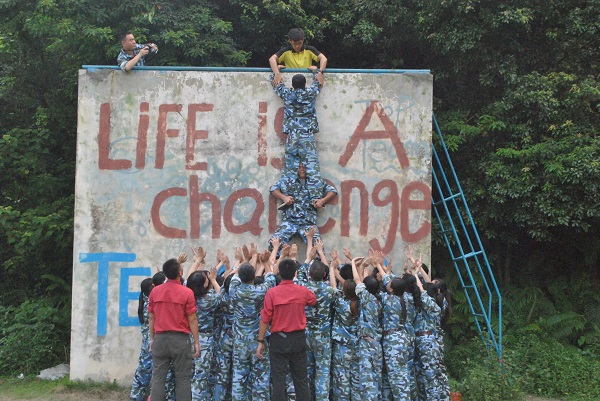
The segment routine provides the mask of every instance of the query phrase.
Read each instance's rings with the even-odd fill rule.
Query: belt
[[[415,335],[418,336],[422,336],[431,335],[433,334],[433,330],[428,330],[430,331],[419,332],[415,332]]]
[[[404,330],[406,328],[402,327],[398,327],[400,328],[396,328],[388,330],[384,330],[383,333],[384,336],[387,335]]]

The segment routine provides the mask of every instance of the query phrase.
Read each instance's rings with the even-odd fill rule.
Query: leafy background
[[[465,304],[441,241],[433,242],[434,270],[449,281],[455,294],[454,315],[448,326],[447,362],[455,389],[464,391],[466,399],[519,399],[522,391],[578,399],[599,399],[600,251],[600,87],[599,82],[600,4],[598,0],[509,1],[491,2],[472,0],[308,0],[122,1],[61,0],[0,0],[0,315],[0,374],[30,373],[68,359],[78,70],[84,64],[114,64],[119,49],[118,34],[130,29],[141,42],[154,41],[162,51],[150,61],[155,65],[228,66],[268,67],[267,58],[285,42],[287,30],[295,25],[305,28],[308,41],[326,54],[332,68],[430,69],[434,77],[434,109],[504,297],[505,366],[501,369],[482,356],[488,351],[480,349]],[[52,335],[35,339],[43,345],[32,354],[26,344],[39,330]],[[470,391],[497,384],[491,391]],[[559,377],[577,380],[577,387]]]

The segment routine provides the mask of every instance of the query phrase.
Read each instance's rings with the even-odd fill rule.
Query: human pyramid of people
[[[410,246],[405,253],[404,274],[398,277],[393,272],[391,263],[382,252],[370,249],[366,256],[354,257],[348,249],[343,249],[343,262],[335,248],[328,259],[316,225],[317,212],[338,194],[321,176],[314,134],[319,131],[314,102],[323,84],[323,73],[328,59],[313,47],[305,46],[303,31],[295,27],[289,33],[290,44],[271,57],[270,62],[274,72],[270,79],[278,96],[284,101],[285,160],[280,179],[270,189],[271,194],[281,200],[282,222],[262,253],[254,243],[235,247],[232,261],[224,250],[218,248],[214,264],[207,269],[206,254],[202,247],[193,250],[193,263],[185,274],[183,265],[188,259],[185,253],[165,262],[161,271],[142,281],[138,312],[142,336],[142,346],[130,396],[130,400],[145,400],[151,386],[151,401],[167,400],[300,401],[346,400],[445,401],[451,398],[443,362],[443,324],[451,309],[445,283],[440,280],[430,280],[420,257],[414,257]],[[279,71],[281,62],[292,68],[312,69],[313,83],[307,88],[304,74],[293,75],[291,89],[284,86]],[[303,263],[298,262],[298,246],[289,243],[296,234],[308,245]],[[321,63],[319,69],[312,66],[313,61]]]

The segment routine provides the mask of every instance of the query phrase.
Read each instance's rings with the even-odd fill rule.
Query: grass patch
[[[0,401],[17,400],[46,400],[51,399],[55,401],[96,400],[119,400],[128,399],[130,389],[120,386],[115,383],[97,383],[89,381],[84,382],[80,381],[72,381],[67,377],[55,381],[41,380],[34,377],[27,377],[23,379],[11,378],[0,378]]]

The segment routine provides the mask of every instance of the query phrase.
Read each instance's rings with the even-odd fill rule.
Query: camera
[[[148,43],[146,44],[142,44],[141,47],[149,50],[149,54],[153,54],[157,53],[157,49],[153,47],[152,48],[152,43]]]

